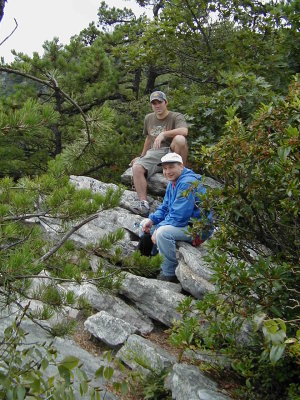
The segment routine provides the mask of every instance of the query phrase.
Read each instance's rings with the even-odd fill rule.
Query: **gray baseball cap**
[[[157,100],[161,102],[166,101],[167,101],[167,98],[164,92],[160,91],[157,91],[153,92],[150,96],[150,102],[155,101],[153,100]]]

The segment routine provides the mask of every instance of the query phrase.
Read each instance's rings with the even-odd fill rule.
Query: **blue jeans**
[[[163,262],[161,266],[162,271],[163,275],[168,276],[174,276],[176,267],[177,267],[178,263],[176,256],[176,241],[185,241],[190,243],[194,242],[193,241],[192,237],[186,234],[188,226],[182,227],[175,227],[171,225],[166,225],[158,228],[156,232],[156,244],[159,252],[163,257]],[[152,234],[156,227],[152,226],[150,233]]]

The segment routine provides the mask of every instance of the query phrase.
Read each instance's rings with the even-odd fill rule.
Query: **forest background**
[[[97,24],[92,23],[63,46],[57,38],[45,42],[43,56],[35,52],[32,57],[18,52],[10,65],[1,64],[0,113],[1,238],[5,244],[1,246],[2,273],[10,272],[9,290],[19,272],[13,266],[14,249],[23,252],[17,247],[32,235],[12,228],[12,216],[33,212],[36,198],[23,196],[30,186],[40,195],[42,189],[49,195],[57,183],[57,197],[47,204],[47,213],[52,208],[59,212],[63,196],[72,197],[69,192],[63,194],[69,174],[90,176],[102,181],[119,183],[121,176],[131,159],[140,154],[144,139],[142,134],[144,115],[150,111],[149,94],[154,90],[162,90],[167,94],[170,109],[184,113],[189,126],[189,165],[198,172],[214,178],[223,184],[223,188],[210,193],[204,202],[215,210],[219,229],[213,244],[210,259],[215,271],[215,282],[221,297],[208,297],[197,305],[211,322],[211,331],[203,333],[186,318],[182,326],[174,330],[172,340],[178,346],[199,346],[228,352],[238,360],[232,367],[243,388],[239,396],[258,399],[299,398],[299,384],[296,377],[299,372],[299,161],[300,91],[300,1],[242,1],[146,0],[137,2],[141,7],[153,5],[153,15],[151,19],[143,15],[137,18],[130,9],[109,8],[103,1],[99,8]],[[250,348],[239,347],[232,339],[245,318],[255,325],[255,337]],[[65,217],[70,219],[96,211],[84,208],[80,200]],[[181,335],[187,326],[191,334],[188,341]],[[223,325],[216,323],[216,313],[227,321]],[[1,1],[1,20],[6,1]],[[19,187],[18,195],[13,194],[13,187]],[[195,224],[192,234],[201,228]],[[41,249],[37,246],[34,258]],[[7,288],[1,280],[4,293]]]

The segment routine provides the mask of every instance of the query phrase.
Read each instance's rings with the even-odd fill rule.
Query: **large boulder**
[[[162,173],[155,173],[147,182],[147,188],[149,193],[155,195],[164,196],[166,188],[168,181]],[[123,184],[130,188],[134,190],[133,188],[132,167],[129,167],[121,176],[121,180]],[[217,188],[222,187],[220,183],[209,177],[203,177],[203,185],[207,188]]]
[[[210,281],[212,273],[210,266],[205,260],[205,256],[207,252],[205,243],[198,247],[194,247],[188,243],[184,242],[178,242],[178,255],[179,263],[175,273],[183,289],[194,296],[195,298],[200,299],[207,293],[215,290],[214,285]]]
[[[164,195],[168,182],[167,180],[162,173],[155,173],[147,182],[148,192],[153,194],[155,195],[164,196]],[[121,176],[121,182],[128,187],[132,188],[134,191],[133,186],[132,169],[130,166]]]
[[[101,311],[97,313],[86,319],[84,323],[85,329],[89,331],[93,336],[110,346],[113,347],[123,344],[129,336],[137,331],[137,329],[128,323],[123,320],[119,318],[114,317],[105,311]]]
[[[149,317],[148,317],[139,310],[131,305],[129,305],[122,299],[106,291],[99,291],[96,286],[90,283],[84,283],[82,284],[69,284],[64,286],[66,290],[72,290],[77,297],[83,297],[89,302],[93,309],[100,311],[105,311],[115,318],[121,319],[132,326],[134,330],[141,334],[149,334],[154,328],[153,324]]]
[[[162,323],[167,326],[172,327],[174,320],[181,320],[181,314],[176,309],[180,302],[184,300],[186,296],[180,293],[182,287],[178,284],[165,282],[154,279],[150,279],[127,273],[119,291],[124,296],[133,301],[136,307],[140,309],[144,313],[151,318]]]
[[[171,367],[176,362],[176,358],[161,347],[147,339],[144,338],[134,334],[129,336],[126,342],[117,353],[116,357],[120,359],[133,370],[136,369],[142,370],[142,372],[146,373],[150,371],[161,371]]]

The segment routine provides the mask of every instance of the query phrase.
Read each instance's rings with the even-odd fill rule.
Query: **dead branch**
[[[93,214],[95,215],[90,216],[76,225],[71,228],[69,232],[67,232],[57,244],[48,252],[37,261],[36,264],[42,263],[43,262],[52,256],[63,244],[72,234],[87,223],[98,217],[98,214]]]
[[[11,37],[18,27],[18,24],[15,18],[14,17],[15,25],[15,26],[11,33],[6,37],[4,39],[1,43],[0,41],[0,46],[7,40]]]
[[[3,216],[2,221],[15,221],[29,219],[34,217],[49,216],[47,212],[43,212],[41,213],[27,214],[16,216],[17,215],[4,217]]]

